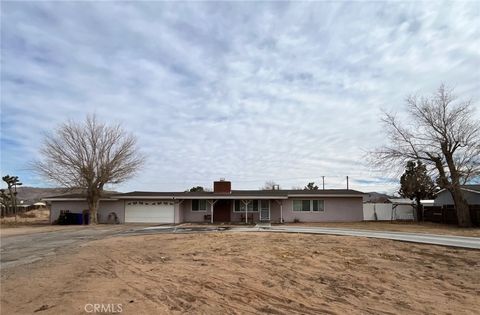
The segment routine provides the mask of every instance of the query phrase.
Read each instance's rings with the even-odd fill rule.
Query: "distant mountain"
[[[374,203],[383,203],[388,202],[388,199],[393,198],[399,198],[394,196],[382,193],[374,192],[366,192],[363,198],[363,202]]]
[[[69,190],[62,188],[45,188],[35,187],[21,186],[17,188],[17,198],[19,202],[24,201],[21,203],[27,205],[32,204],[39,201],[43,198],[70,193],[81,193],[82,191],[81,189]]]
[[[50,196],[63,194],[68,191],[63,188],[43,188],[35,187],[21,186],[17,188],[17,199],[24,204],[32,204],[39,201],[43,198]]]

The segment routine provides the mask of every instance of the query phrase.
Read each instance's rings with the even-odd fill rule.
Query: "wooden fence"
[[[441,223],[448,224],[458,224],[455,207],[451,205],[446,205],[443,206],[424,207],[423,212],[423,220],[425,221]],[[480,205],[470,205],[470,213],[472,224],[476,226],[480,226]]]

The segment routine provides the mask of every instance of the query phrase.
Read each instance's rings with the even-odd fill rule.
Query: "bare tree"
[[[132,135],[125,132],[120,125],[107,126],[106,124],[98,122],[95,116],[91,115],[82,123],[70,121],[62,125],[51,135],[46,136],[41,152],[43,159],[33,163],[36,170],[46,178],[70,189],[79,188],[85,190],[87,202],[90,212],[90,223],[97,224],[97,211],[105,184],[118,184],[132,177],[138,170],[144,162],[143,156],[139,154],[136,145],[136,138]]]
[[[461,185],[478,178],[480,174],[480,121],[476,120],[473,115],[474,108],[471,101],[460,101],[452,94],[453,90],[447,88],[442,84],[436,93],[430,98],[411,96],[406,99],[409,118],[409,123],[404,122],[392,114],[386,113],[383,119],[390,143],[372,153],[377,166],[390,167],[404,165],[410,160],[418,160],[423,162],[437,181],[439,187],[448,190],[452,195],[455,205],[459,225],[464,227],[471,226],[469,207],[462,192]]]

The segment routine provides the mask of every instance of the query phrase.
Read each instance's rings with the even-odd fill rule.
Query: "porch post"
[[[245,223],[248,224],[248,203],[250,202],[243,200],[241,201],[244,203],[245,209]]]
[[[280,206],[280,223],[284,223],[283,216],[283,200],[275,200]]]
[[[283,216],[283,201],[281,201],[280,204],[280,219],[281,223],[284,223]]]
[[[214,205],[218,200],[208,200],[206,201],[210,204],[211,216],[211,224],[213,224],[214,220],[214,213],[213,209]]]
[[[210,203],[211,209],[211,223],[212,225],[214,221],[213,212],[214,203],[212,202]]]

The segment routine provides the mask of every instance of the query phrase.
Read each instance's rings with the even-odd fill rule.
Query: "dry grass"
[[[207,234],[164,234],[114,238],[92,242],[77,252],[10,271],[2,283],[1,313],[10,314],[30,313],[42,308],[41,314],[84,314],[85,303],[121,303],[125,314],[301,314],[476,314],[480,303],[480,252],[476,251],[374,239],[317,235],[253,233],[211,233]]]
[[[0,220],[0,224],[2,228],[17,227],[22,227],[28,225],[49,224],[49,220],[50,210],[47,208],[42,208],[33,210],[17,215],[17,217],[13,216],[5,217]]]

